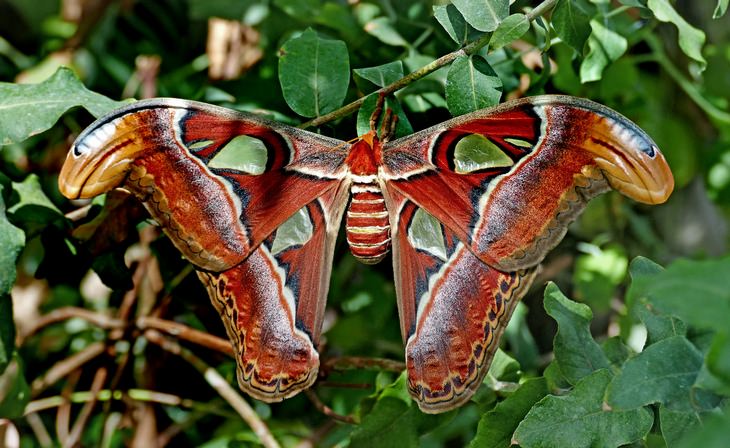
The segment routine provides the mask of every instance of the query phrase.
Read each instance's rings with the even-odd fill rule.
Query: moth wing
[[[326,193],[337,189],[345,173],[343,164],[347,145],[343,142],[266,120],[256,116],[198,102],[172,99],[153,99],[140,101],[100,118],[78,137],[67,157],[59,178],[59,190],[69,198],[83,198],[95,196],[116,187],[126,188],[139,197],[179,250],[199,268],[212,271],[222,271],[240,263],[278,227],[303,207]]]
[[[340,189],[327,192],[297,212],[260,245],[253,252],[244,262],[220,273],[198,271],[199,277],[207,287],[211,300],[221,315],[235,352],[238,382],[242,389],[254,397],[266,401],[280,401],[309,387],[317,378],[319,359],[316,349],[321,330],[332,265],[333,253],[341,219],[349,192],[344,183]]]
[[[534,277],[534,269],[521,270],[514,272],[502,272],[484,263],[451,231],[434,217],[411,201],[395,193],[387,198],[393,207],[391,214],[393,221],[393,256],[400,321],[406,347],[406,360],[409,392],[424,412],[430,413],[443,412],[459,406],[469,400],[481,383],[488,370],[505,328],[518,302],[527,291]]]
[[[636,125],[614,111],[588,100],[562,96],[542,96],[505,103],[496,108],[474,112],[385,145],[383,176],[388,189],[396,191],[426,210],[444,224],[484,262],[502,271],[515,271],[536,265],[565,235],[567,228],[591,198],[612,188],[640,202],[656,204],[666,201],[673,188],[673,177],[664,157],[650,138]]]

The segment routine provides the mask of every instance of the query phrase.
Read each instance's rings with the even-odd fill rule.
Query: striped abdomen
[[[388,253],[390,246],[390,228],[388,214],[382,192],[375,180],[375,176],[366,180],[373,180],[369,182],[354,182],[351,187],[351,199],[346,216],[346,236],[352,254],[362,262],[368,264],[378,263]]]

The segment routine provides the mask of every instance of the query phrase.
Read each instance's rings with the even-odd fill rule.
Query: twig
[[[477,52],[488,43],[492,35],[491,33],[485,33],[483,36],[459,49],[443,56],[405,76],[389,85],[377,90],[372,93],[384,96],[389,95],[441,68],[451,63],[460,56],[469,56]],[[358,99],[332,112],[315,118],[299,125],[298,127],[303,129],[311,127],[315,127],[336,119],[350,114],[357,110],[363,103],[367,96]],[[546,0],[526,14],[527,21],[532,21],[553,8],[556,4],[558,0]]]
[[[350,424],[356,424],[357,420],[352,416],[339,414],[324,404],[319,398],[311,389],[306,389],[305,393],[310,400],[319,411],[325,415],[335,420]]]
[[[91,344],[81,351],[56,363],[42,376],[33,381],[31,387],[31,396],[35,397],[48,387],[67,375],[77,370],[83,365],[105,352],[106,347],[103,342],[96,342]]]
[[[691,100],[710,117],[719,123],[726,125],[730,123],[730,113],[717,107],[703,96],[702,94],[693,83],[686,79],[684,75],[674,65],[666,55],[662,46],[658,38],[653,35],[647,35],[643,38],[654,54],[651,60],[659,64],[679,86]]]
[[[34,413],[29,413],[25,415],[25,417],[27,422],[36,437],[39,444],[42,448],[51,447],[53,446],[53,442],[50,435],[47,430],[42,420],[38,414]]]
[[[104,383],[107,377],[107,370],[103,368],[97,371],[92,382],[91,389],[93,399],[86,402],[80,412],[66,441],[65,446],[71,447],[76,446],[81,437],[83,430],[87,423],[93,409],[97,401],[96,398]]]
[[[360,369],[373,370],[384,370],[398,373],[404,371],[406,366],[404,362],[381,358],[346,357],[329,358],[323,363],[322,368],[325,372],[332,370]]]
[[[319,442],[337,426],[337,424],[334,419],[328,420],[321,426],[305,439],[299,442],[294,448],[313,448],[319,446]]]
[[[22,345],[25,340],[47,326],[73,318],[79,318],[99,327],[105,329],[112,329],[123,328],[124,325],[122,321],[104,314],[82,308],[74,307],[63,307],[54,310],[44,315],[39,319],[22,335],[18,335],[18,345]]]
[[[229,341],[189,327],[183,324],[155,317],[143,316],[136,319],[136,327],[143,331],[152,329],[160,331],[174,337],[194,343],[230,356],[234,355],[233,349]]]
[[[125,392],[117,390],[104,389],[99,391],[95,394],[90,391],[81,391],[73,392],[69,397],[63,397],[58,395],[32,401],[26,406],[25,414],[29,415],[60,406],[65,402],[78,403],[85,403],[93,400],[106,402],[114,400],[119,401],[130,400],[162,404],[163,405],[174,406],[192,409],[209,414],[214,414],[229,418],[233,415],[230,412],[219,410],[217,406],[209,405],[205,403],[199,403],[192,400],[170,394],[144,389],[130,389]]]
[[[214,388],[223,399],[227,401],[248,424],[259,438],[264,446],[268,448],[275,448],[280,446],[271,433],[265,423],[260,418],[253,409],[223,377],[214,369],[209,366],[190,351],[175,342],[165,338],[162,334],[155,330],[148,330],[143,334],[149,341],[159,346],[165,350],[181,357],[187,361],[201,373],[209,384]]]

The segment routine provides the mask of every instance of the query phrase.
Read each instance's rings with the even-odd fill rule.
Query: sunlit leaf
[[[459,10],[469,24],[478,30],[486,32],[490,32],[496,30],[499,25],[509,14],[509,0],[452,0],[452,4]]]
[[[500,403],[492,410],[483,415],[479,423],[476,436],[470,443],[470,448],[506,447],[510,445],[512,434],[533,405],[547,394],[547,385],[544,378],[535,378],[526,381],[513,393]]]
[[[599,369],[603,369],[609,367],[609,362],[605,355],[590,333],[590,325],[593,315],[589,307],[572,301],[565,297],[554,283],[549,283],[545,290],[544,305],[547,313],[558,322],[558,331],[554,340],[554,346],[555,358],[563,375],[571,384],[575,384],[584,377]]]
[[[353,72],[358,76],[371,82],[379,87],[384,87],[396,81],[404,76],[403,65],[401,61],[395,61],[383,65],[358,69],[354,69]]]
[[[647,347],[643,352],[628,360],[609,386],[607,397],[609,405],[616,409],[633,409],[653,403],[662,403],[670,409],[679,410],[692,410],[691,389],[703,363],[702,354],[683,336],[675,336],[660,341]]]
[[[584,46],[591,32],[589,21],[588,5],[583,4],[587,2],[569,0],[559,0],[551,16],[551,21],[557,35],[569,46],[582,55]]]
[[[478,37],[480,32],[467,23],[463,16],[453,4],[450,3],[446,5],[433,5],[433,12],[434,16],[451,38],[458,44],[463,44]]]
[[[306,117],[312,117],[319,116],[332,111],[341,106],[346,94],[349,83],[349,59],[346,45],[342,41],[320,38],[314,30],[309,29],[298,36],[290,39],[284,44],[280,51],[279,68],[279,79],[286,102],[296,113]]]
[[[647,4],[648,8],[652,10],[657,20],[674,24],[677,28],[679,34],[678,39],[679,45],[685,54],[700,64],[701,68],[706,67],[706,61],[702,55],[702,48],[705,42],[705,33],[689,24],[674,8],[668,0],[648,0]]]
[[[646,435],[651,428],[653,420],[651,412],[644,408],[626,411],[618,411],[606,408],[603,398],[607,386],[611,379],[611,375],[605,368],[594,372],[580,381],[571,392],[563,396],[548,396],[541,400],[531,409],[514,434],[514,441],[524,448],[539,447],[616,447],[636,441]]]
[[[104,96],[89,90],[81,83],[73,72],[67,68],[61,68],[51,77],[39,84],[22,84],[0,83],[0,145],[6,145],[19,142],[44,131],[52,127],[65,112],[74,107],[81,106],[88,110],[94,116],[98,117],[120,106],[124,103],[113,101]]]
[[[502,82],[486,60],[478,54],[470,57],[459,57],[452,63],[447,76],[446,97],[449,110],[454,117],[498,104],[502,94]]]
[[[494,51],[520,38],[529,30],[530,26],[528,19],[524,14],[512,14],[503,21],[500,24],[493,34],[490,40],[489,45]]]
[[[603,71],[611,62],[617,59],[626,52],[628,44],[626,39],[617,33],[606,27],[600,22],[596,20],[591,20],[590,25],[592,31],[588,40],[589,51],[582,63],[580,69],[580,80],[584,83],[601,79]]]
[[[713,17],[714,19],[718,19],[724,16],[727,11],[728,7],[730,4],[730,0],[718,0],[717,3],[716,7],[713,13]]]

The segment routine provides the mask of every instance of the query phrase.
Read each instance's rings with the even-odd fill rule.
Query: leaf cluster
[[[724,446],[728,437],[727,399],[730,394],[730,334],[725,323],[730,313],[727,213],[730,202],[730,40],[726,0],[684,3],[667,0],[458,0],[437,2],[372,0],[355,2],[312,0],[152,0],[91,2],[74,16],[71,0],[0,0],[0,73],[0,113],[0,415],[0,435],[18,429],[23,446],[66,444],[124,446],[132,441],[187,446],[311,445],[320,446],[454,446],[493,447],[638,446],[659,447]],[[560,247],[546,261],[538,285],[516,312],[505,334],[506,352],[499,352],[479,393],[463,408],[440,416],[423,415],[407,396],[401,361],[403,355],[389,265],[360,267],[342,246],[336,252],[323,352],[323,377],[311,393],[271,406],[236,395],[234,365],[226,353],[225,332],[189,266],[128,196],[118,191],[88,203],[74,205],[61,198],[54,183],[71,139],[93,119],[123,104],[116,99],[154,95],[195,99],[259,113],[290,124],[299,124],[345,140],[367,132],[379,93],[399,119],[396,134],[405,135],[450,117],[494,105],[509,98],[544,93],[562,93],[587,97],[618,109],[653,135],[671,165],[679,188],[668,204],[650,211],[610,194],[594,200]],[[662,261],[665,269],[638,254]]]

